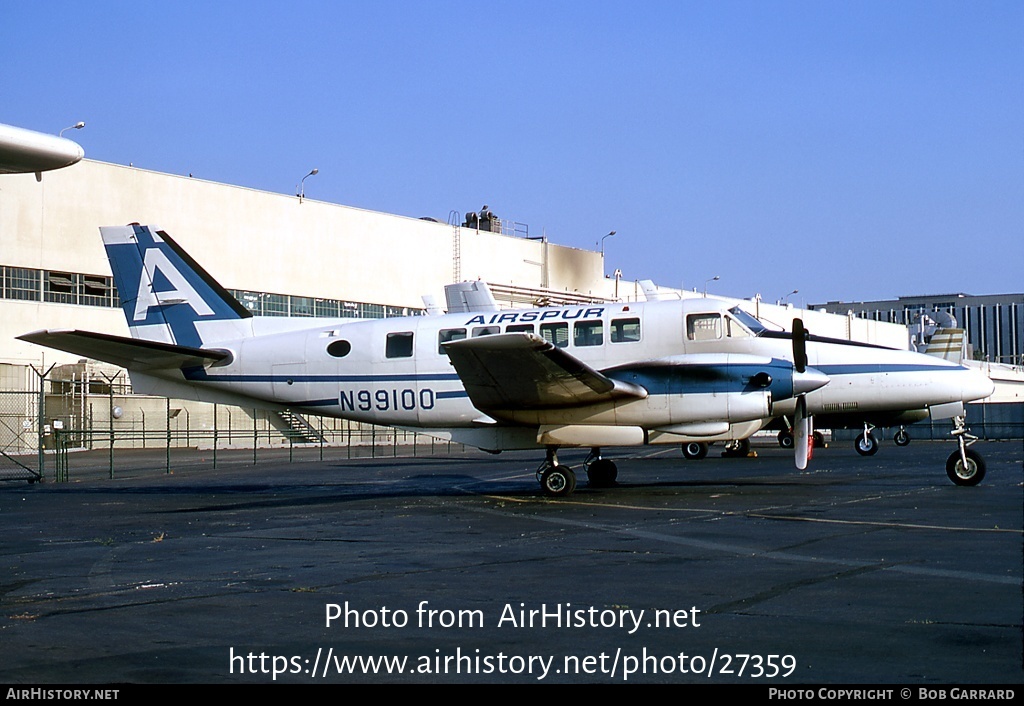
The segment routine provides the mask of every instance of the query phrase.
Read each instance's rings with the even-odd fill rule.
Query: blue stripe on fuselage
[[[458,375],[453,373],[424,374],[380,375],[369,374],[365,375],[309,374],[302,375],[280,374],[209,374],[206,368],[186,368],[181,370],[186,379],[193,381],[212,382],[237,382],[260,383],[274,382],[313,383],[340,382],[363,383],[386,382],[414,382],[459,381]]]

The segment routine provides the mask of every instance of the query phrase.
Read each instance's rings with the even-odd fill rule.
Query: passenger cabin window
[[[560,348],[564,348],[568,346],[568,323],[548,323],[540,325],[540,335],[545,340]]]
[[[611,343],[621,343],[638,342],[641,340],[640,331],[640,322],[639,318],[630,318],[626,319],[616,319],[611,322]]]
[[[574,345],[582,347],[585,346],[599,346],[603,344],[603,321],[581,321],[574,324]]]
[[[506,327],[505,331],[508,333],[523,332],[534,333],[534,324],[514,324]]]
[[[477,337],[497,334],[500,333],[500,326],[485,326],[483,327],[474,327],[472,330],[472,337]]]
[[[696,341],[716,340],[722,338],[722,318],[720,314],[715,313],[713,314],[692,314],[687,317],[687,340]]]
[[[411,357],[413,354],[413,332],[387,333],[386,348],[386,358],[396,358]]]
[[[456,329],[444,329],[439,332],[438,339],[438,353],[443,354],[445,353],[443,344],[452,341],[465,339],[467,336],[467,332],[465,328],[458,328]]]

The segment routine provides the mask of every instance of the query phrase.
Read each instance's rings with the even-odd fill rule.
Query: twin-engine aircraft
[[[985,471],[980,456],[968,449],[963,426],[964,403],[989,396],[993,385],[986,376],[932,356],[810,336],[797,318],[793,334],[769,331],[742,308],[709,298],[461,313],[368,320],[253,316],[160,229],[135,224],[100,229],[132,338],[68,329],[36,331],[21,339],[128,368],[135,391],[180,398],[310,413],[416,430],[490,451],[544,448],[547,454],[537,473],[544,493],[561,497],[575,490],[576,474],[556,458],[561,446],[593,449],[584,465],[592,486],[612,485],[618,473],[614,463],[600,454],[603,447],[649,444],[698,444],[745,439],[782,414],[794,420],[796,466],[805,468],[812,449],[813,414],[840,411],[862,414],[891,410],[924,410],[957,420],[961,448],[950,457],[950,477],[960,484],[976,484]]]

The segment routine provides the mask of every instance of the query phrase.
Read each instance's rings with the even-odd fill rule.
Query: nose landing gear
[[[961,486],[973,486],[979,484],[985,476],[986,470],[985,462],[980,454],[968,447],[977,441],[978,437],[970,434],[965,425],[964,416],[954,417],[954,428],[950,434],[956,438],[959,448],[951,454],[947,460],[946,467],[947,476],[955,484]]]

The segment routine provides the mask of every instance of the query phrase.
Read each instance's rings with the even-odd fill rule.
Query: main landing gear
[[[867,423],[864,423],[864,431],[854,439],[854,446],[857,452],[863,456],[872,456],[877,453],[879,445],[872,431],[875,427]]]
[[[904,447],[910,444],[911,438],[904,426],[900,426],[899,430],[894,435],[893,440],[896,445],[900,447]]]
[[[614,486],[617,478],[617,467],[615,463],[608,459],[602,458],[600,448],[594,447],[584,462],[584,467],[586,471],[588,479],[588,484],[592,487],[600,488]]]
[[[726,442],[725,447],[722,453],[722,458],[744,458],[748,456],[750,448],[750,443],[748,439],[740,439]]]
[[[681,445],[682,452],[685,458],[689,460],[700,460],[707,457],[709,445],[705,442],[689,442]]]
[[[854,444],[857,451],[862,455],[868,456],[873,455],[877,452],[879,445],[872,432],[876,428],[872,425],[865,423],[864,425],[865,429],[864,433],[855,438]],[[902,447],[908,446],[911,441],[911,436],[902,424],[893,436],[893,441],[897,446]]]
[[[792,449],[795,443],[792,428],[778,432],[777,441],[780,447],[786,449]],[[825,435],[816,429],[813,433],[813,445],[815,449],[825,448]]]
[[[553,497],[565,497],[572,494],[576,488],[577,480],[575,473],[570,466],[559,465],[557,457],[557,447],[548,447],[545,460],[537,470],[536,474],[544,494]],[[617,466],[613,461],[602,457],[600,448],[594,447],[584,463],[589,485],[596,488],[609,487],[615,484],[617,476]]]
[[[977,441],[978,437],[970,434],[965,425],[964,417],[960,416],[954,418],[954,428],[950,434],[956,438],[959,448],[951,454],[947,460],[946,467],[947,475],[952,482],[960,486],[974,486],[981,482],[986,472],[985,462],[979,453],[967,448]]]

